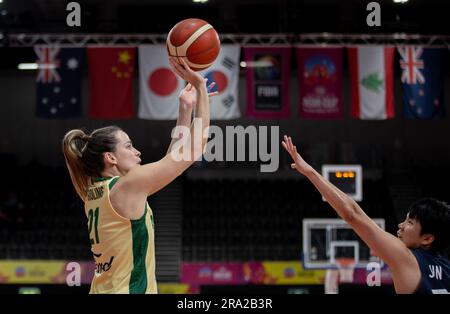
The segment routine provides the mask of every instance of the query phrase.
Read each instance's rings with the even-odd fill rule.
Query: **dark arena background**
[[[96,266],[91,251],[87,217],[72,185],[61,148],[63,136],[71,129],[80,128],[89,131],[108,125],[118,125],[130,136],[144,163],[156,162],[166,154],[177,118],[178,94],[184,83],[170,73],[166,48],[167,33],[177,22],[189,18],[204,19],[214,27],[221,40],[221,52],[213,65],[200,73],[216,83],[217,96],[211,98],[211,125],[215,127],[214,150],[197,162],[165,188],[147,198],[155,221],[156,277],[160,294],[353,294],[394,294],[390,271],[347,226],[307,179],[290,168],[291,158],[281,145],[282,136],[290,135],[306,162],[357,201],[363,210],[394,236],[411,202],[430,196],[449,203],[450,151],[450,65],[449,0],[383,0],[375,1],[349,0],[251,0],[245,1],[137,0],[79,1],[79,27],[66,0],[0,0],[0,158],[2,169],[0,196],[0,294],[88,294]],[[371,262],[378,263],[378,284],[369,284]]]

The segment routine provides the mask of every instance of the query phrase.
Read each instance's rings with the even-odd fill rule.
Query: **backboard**
[[[353,258],[355,261],[355,268],[365,268],[369,262],[378,262],[382,268],[384,263],[377,257],[372,254],[369,248],[343,219],[329,219],[315,218],[313,219],[303,219],[303,267],[307,269],[336,269],[336,259],[345,258]],[[374,218],[375,223],[385,230],[385,220],[382,218]]]
[[[363,197],[362,182],[362,165],[334,165],[326,164],[322,166],[322,176],[329,181],[339,189],[351,197],[356,201],[362,201]],[[324,201],[326,199],[322,198]]]

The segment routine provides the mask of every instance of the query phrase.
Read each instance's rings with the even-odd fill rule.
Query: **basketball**
[[[217,32],[209,23],[201,19],[191,18],[179,22],[171,29],[168,35],[166,45],[169,56],[177,58],[178,62],[180,62],[178,58],[184,58],[193,71],[200,71],[206,69],[212,65],[220,52],[220,40]]]

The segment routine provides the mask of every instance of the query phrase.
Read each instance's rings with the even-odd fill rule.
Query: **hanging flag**
[[[61,48],[57,46],[35,46],[34,50],[38,58],[38,71],[36,79],[37,94],[37,100],[36,113],[38,117],[51,118],[68,118],[79,117],[81,114],[81,67],[84,57],[84,48]]]
[[[291,47],[244,47],[244,57],[246,65],[247,101],[247,117],[262,118],[287,118],[290,114],[289,91],[290,73],[291,51]]]
[[[210,99],[210,111],[211,119],[215,119],[222,120],[239,118],[240,114],[238,98],[238,91],[240,51],[240,46],[232,44],[225,44],[221,46],[220,54],[217,59],[211,67],[200,73],[208,79],[208,86],[212,81],[217,84],[209,91],[213,92],[217,91],[220,93]]]
[[[135,64],[135,48],[125,47],[96,47],[94,48],[88,48],[90,91],[90,108],[89,115],[94,118],[101,119],[123,119],[130,118],[134,115],[133,92],[134,64]]]
[[[348,49],[351,86],[351,113],[352,117],[360,119],[388,119],[394,117],[393,73],[395,47],[371,46],[362,46],[360,47],[353,47]]]
[[[138,117],[142,119],[147,119],[168,120],[177,119],[179,103],[178,97],[185,84],[183,80],[171,70],[165,45],[141,45],[139,48],[139,84],[140,88],[139,93],[140,96]]]
[[[314,119],[335,118],[343,118],[342,80],[342,48],[312,48],[300,46],[297,49],[298,72],[299,82],[299,113],[301,117]]]
[[[445,115],[444,106],[444,74],[447,50],[439,48],[426,48],[410,46],[411,47],[399,47],[398,51],[400,55],[400,66],[402,70],[401,80],[403,84],[403,107],[405,117],[409,118],[424,119],[441,118]]]

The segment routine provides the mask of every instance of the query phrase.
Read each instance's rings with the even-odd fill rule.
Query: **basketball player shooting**
[[[170,58],[170,63],[174,72],[189,83],[180,94],[180,108],[177,126],[191,127],[184,146],[173,145],[178,139],[174,137],[166,155],[158,161],[141,165],[140,153],[133,145],[128,135],[118,127],[111,126],[98,129],[89,134],[77,129],[69,131],[65,136],[63,142],[63,150],[66,162],[74,188],[85,204],[85,212],[88,219],[88,231],[96,267],[91,286],[90,293],[128,293],[132,294],[157,293],[155,270],[154,231],[152,210],[147,203],[147,197],[159,191],[188,169],[203,153],[207,140],[196,138],[190,115],[195,106],[195,118],[201,120],[202,134],[210,124],[209,97],[217,94],[207,92],[214,84],[207,86],[204,78],[198,73],[193,71],[182,58],[181,64]],[[191,160],[177,160],[172,153],[183,155],[184,150],[190,150]]]
[[[334,209],[341,218],[345,220],[368,246],[378,256],[389,266],[392,276],[396,293],[403,294],[415,293],[420,294],[450,294],[450,261],[439,254],[448,247],[450,239],[450,208],[448,204],[434,199],[422,199],[412,204],[404,221],[398,225],[397,238],[379,227],[375,222],[371,220],[354,200],[337,188],[317,172],[301,157],[292,141],[291,137],[285,135],[282,144],[293,160],[291,167],[308,178],[311,182]]]

